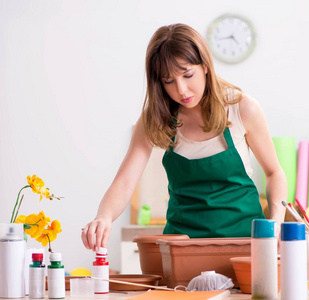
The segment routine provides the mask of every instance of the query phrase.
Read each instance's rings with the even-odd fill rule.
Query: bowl
[[[251,294],[251,257],[234,257],[229,260],[232,264],[238,283],[242,293],[249,294]],[[280,290],[280,261],[278,258],[278,293]]]
[[[162,259],[160,251],[160,247],[156,243],[157,239],[169,240],[178,240],[189,239],[189,236],[180,234],[160,234],[156,235],[137,235],[133,238],[133,242],[136,242],[138,247],[139,253],[140,263],[142,274],[160,275],[163,279],[159,281],[159,285],[166,285],[166,281],[164,277],[162,263]]]

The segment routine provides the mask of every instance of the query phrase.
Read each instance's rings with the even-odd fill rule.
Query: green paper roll
[[[288,188],[288,194],[287,203],[294,203],[296,187],[297,163],[297,152],[295,138],[293,137],[273,137],[272,139],[275,147],[277,156],[280,164],[286,176]],[[264,192],[265,190],[265,174],[264,176]]]

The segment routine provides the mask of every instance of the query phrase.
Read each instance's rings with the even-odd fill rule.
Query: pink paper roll
[[[307,141],[303,141],[299,143],[298,153],[297,166],[297,175],[296,190],[296,194],[295,196],[305,210],[308,206],[308,182],[309,160],[309,144]]]

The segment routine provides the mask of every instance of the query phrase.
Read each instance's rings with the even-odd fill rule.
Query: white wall
[[[308,120],[309,102],[307,98],[309,59],[309,42],[306,29],[309,25],[307,0],[292,0],[255,1],[241,0],[162,0],[150,1],[126,0],[52,1],[36,0],[0,0],[0,132],[1,136],[0,169],[0,183],[1,197],[0,222],[8,222],[18,190],[24,185],[27,174],[36,174],[45,180],[47,186],[57,195],[64,196],[64,200],[51,202],[44,200],[39,204],[37,196],[30,191],[26,191],[21,213],[28,214],[43,209],[48,216],[61,222],[63,231],[53,245],[54,251],[63,252],[65,266],[68,271],[78,267],[91,268],[93,254],[83,248],[80,238],[81,228],[95,216],[99,201],[113,179],[128,146],[132,126],[138,117],[141,109],[145,90],[144,67],[145,50],[151,36],[159,26],[177,22],[187,23],[204,35],[211,20],[224,13],[238,13],[252,20],[257,30],[258,38],[256,50],[245,62],[235,65],[227,65],[215,60],[216,69],[219,75],[239,86],[258,100],[264,109],[273,136],[295,136],[297,141],[309,139]],[[111,268],[120,270],[120,228],[129,223],[129,208],[115,223],[109,245]],[[262,175],[260,169],[256,167],[255,181],[261,191]],[[32,241],[28,244],[38,246],[38,242]]]

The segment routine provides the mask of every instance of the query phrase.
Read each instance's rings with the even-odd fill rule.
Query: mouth
[[[183,103],[190,103],[192,101],[193,97],[191,96],[192,97],[188,97],[181,100]]]

